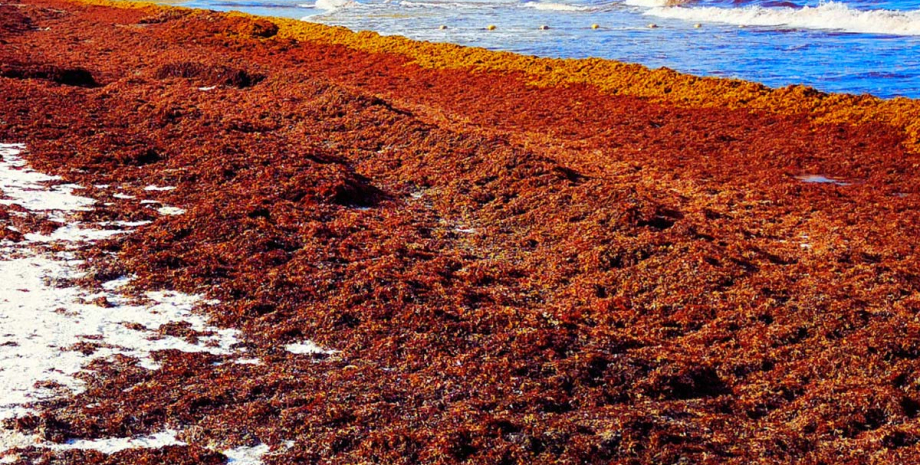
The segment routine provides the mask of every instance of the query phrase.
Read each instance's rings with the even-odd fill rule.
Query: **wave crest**
[[[326,10],[335,10],[340,8],[352,6],[357,3],[353,0],[317,0],[313,6],[314,8]]]
[[[691,2],[693,0],[624,0],[623,4],[632,6],[636,6],[649,8],[662,7],[670,7],[684,5]]]
[[[815,7],[792,8],[788,7],[772,8],[753,6],[738,8],[698,7],[669,7],[661,5],[640,5],[652,7],[644,14],[658,17],[679,19],[698,22],[714,22],[746,26],[785,27],[807,29],[838,30],[846,32],[912,36],[920,35],[920,11],[866,10],[851,9],[847,5],[837,2],[828,2]],[[662,0],[627,0],[627,2],[659,2]]]
[[[597,9],[593,7],[559,3],[528,2],[524,4],[524,6],[543,11],[567,11],[571,12],[578,11],[592,11]]]

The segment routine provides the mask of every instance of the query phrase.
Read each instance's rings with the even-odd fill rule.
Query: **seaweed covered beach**
[[[18,365],[46,322],[60,320],[78,342],[49,351],[87,357],[72,373],[53,365],[22,389],[23,400],[0,399],[0,463],[108,464],[335,463],[899,464],[920,462],[920,106],[913,100],[825,94],[803,87],[772,89],[749,82],[696,77],[603,60],[552,60],[361,33],[291,20],[99,0],[29,0],[0,4],[0,269],[0,286],[0,390],[27,370]],[[84,335],[69,318],[96,322]],[[28,200],[40,194],[59,201],[52,207]]]

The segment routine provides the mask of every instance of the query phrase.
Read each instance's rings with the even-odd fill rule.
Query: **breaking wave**
[[[529,2],[524,4],[524,6],[544,11],[564,11],[568,12],[583,11],[592,11],[596,9],[595,7],[558,3]]]
[[[311,5],[315,8],[329,11],[334,10],[341,8],[355,5],[355,2],[352,0],[316,0],[315,4]]]
[[[790,7],[768,8],[760,6],[751,6],[738,8],[666,6],[662,0],[626,0],[630,5],[651,7],[645,14],[658,17],[700,22],[713,22],[745,26],[778,27],[808,29],[837,30],[846,32],[910,36],[920,35],[920,11],[868,10],[853,9],[842,3],[830,2],[813,7],[794,8]]]

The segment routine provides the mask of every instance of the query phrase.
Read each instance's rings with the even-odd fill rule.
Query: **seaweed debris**
[[[156,354],[163,369],[151,373],[125,359],[98,365],[86,391],[11,426],[53,439],[119,437],[179,427],[188,449],[133,450],[115,458],[89,452],[55,457],[58,463],[221,461],[199,445],[269,446],[266,463],[906,463],[920,460],[920,364],[918,204],[915,102],[817,94],[797,88],[773,91],[739,81],[711,80],[602,61],[551,61],[272,20],[278,31],[245,15],[197,11],[171,15],[165,6],[29,0],[18,11],[43,31],[3,36],[2,63],[25,63],[24,50],[40,50],[47,61],[80,63],[108,84],[91,92],[38,79],[0,78],[0,140],[29,144],[31,166],[88,186],[121,186],[87,192],[109,203],[88,214],[100,221],[154,219],[153,224],[80,254],[93,266],[134,275],[137,289],[168,287],[220,300],[208,310],[218,324],[241,329],[258,364],[217,364],[207,355],[163,351]],[[795,177],[804,172],[863,181],[851,184],[803,183]],[[149,202],[173,206],[183,214],[154,216]],[[313,339],[325,350],[284,350]],[[46,7],[68,12],[57,16],[42,13]]]

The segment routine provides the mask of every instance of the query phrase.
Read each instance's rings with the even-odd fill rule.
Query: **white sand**
[[[72,253],[50,253],[40,244],[52,243],[74,246],[130,232],[130,229],[103,229],[112,226],[127,228],[141,226],[147,222],[117,222],[106,225],[77,224],[67,218],[71,212],[91,209],[95,200],[74,195],[79,186],[71,185],[48,186],[48,182],[60,179],[30,170],[20,155],[24,149],[22,145],[0,144],[0,204],[22,206],[34,215],[60,222],[64,225],[49,235],[26,234],[24,243],[0,242],[0,420],[31,413],[37,402],[81,392],[85,383],[76,376],[93,360],[120,354],[136,358],[144,368],[158,369],[151,352],[167,349],[235,356],[243,353],[234,349],[239,331],[211,327],[204,316],[192,312],[193,307],[204,303],[200,297],[176,292],[149,292],[144,303],[131,302],[118,291],[130,282],[128,276],[103,284],[103,291],[95,293],[65,284],[82,275]],[[156,447],[179,443],[173,430],[149,437],[104,439],[39,445],[56,450],[89,448],[109,453],[131,447]],[[208,334],[191,343],[184,339],[154,333],[161,325],[175,322],[187,322],[193,330]],[[36,444],[36,438],[0,429],[0,454],[12,447]],[[70,348],[80,342],[99,345],[93,353],[86,355]],[[97,305],[92,302],[104,297],[109,305]]]
[[[209,326],[206,316],[193,312],[194,307],[218,303],[178,292],[148,292],[143,303],[126,297],[119,292],[132,281],[130,277],[121,277],[103,284],[101,291],[95,292],[68,285],[72,279],[82,277],[78,267],[82,263],[73,252],[49,252],[45,244],[63,245],[67,250],[131,231],[148,221],[81,224],[69,218],[74,211],[91,210],[95,200],[74,195],[77,185],[48,185],[60,179],[30,170],[21,156],[25,146],[0,143],[0,204],[21,206],[29,212],[12,212],[15,217],[35,216],[62,223],[61,227],[49,234],[26,233],[22,243],[0,242],[0,420],[18,417],[36,411],[42,401],[82,392],[85,383],[77,377],[89,362],[118,354],[136,358],[141,366],[151,370],[159,368],[150,355],[155,351],[168,349],[224,355],[227,362],[242,364],[262,364],[260,359],[246,357],[245,349],[237,349],[239,331]],[[91,449],[110,454],[132,448],[157,448],[169,445],[184,445],[175,430],[167,430],[150,436],[67,441],[61,444],[42,442],[36,437],[0,428],[0,464],[16,460],[15,454],[6,454],[10,449],[32,445],[53,450]],[[270,446],[259,444],[252,447],[239,447],[223,451],[231,464],[258,465]],[[193,344],[182,338],[160,335],[155,332],[162,324],[186,322],[192,329],[204,334]],[[288,351],[298,354],[330,354],[336,352],[307,341],[286,346]],[[87,355],[72,349],[77,343],[93,344],[96,350]],[[163,215],[182,215],[186,210],[164,206],[157,210]],[[175,187],[146,186],[145,191],[167,191]],[[130,195],[116,194],[117,198],[132,199]],[[140,203],[159,204],[153,200]]]

